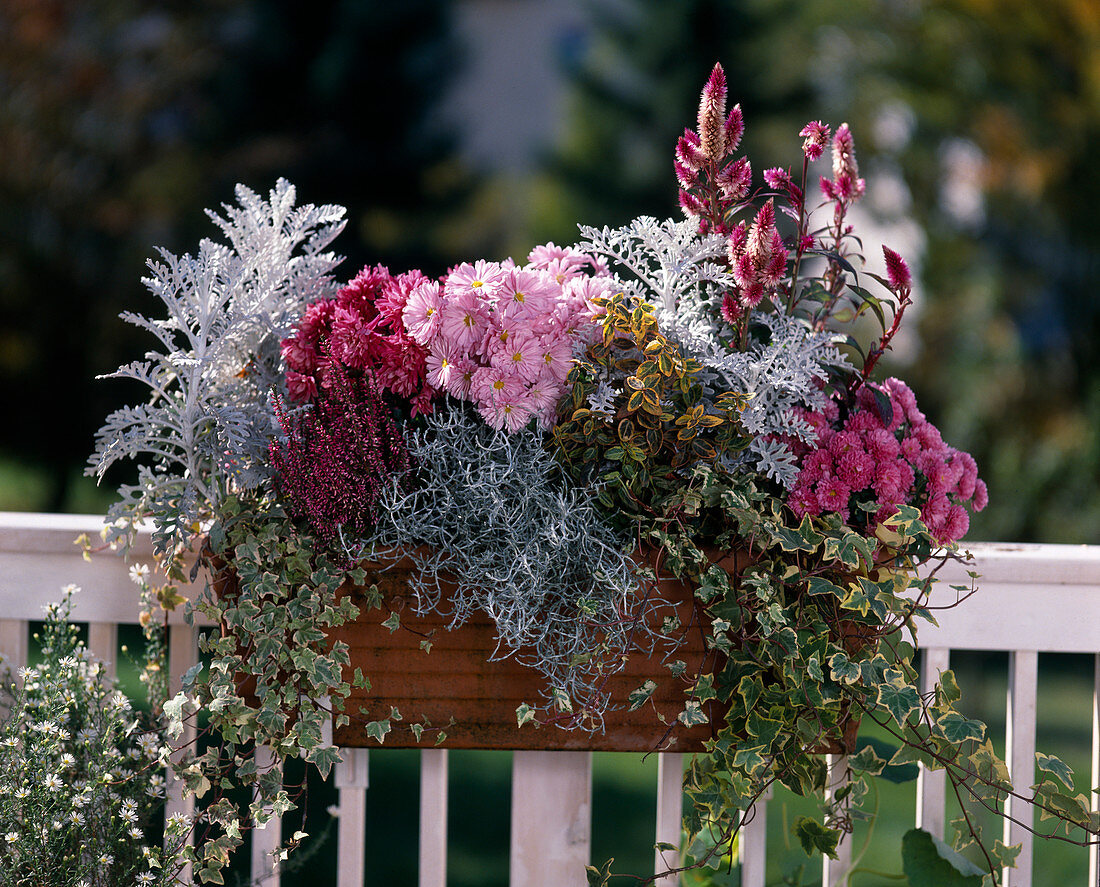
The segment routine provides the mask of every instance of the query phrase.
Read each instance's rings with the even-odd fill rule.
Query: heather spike
[[[698,128],[701,152],[707,160],[716,163],[724,156],[726,139],[725,134],[726,104],[727,90],[724,72],[720,64],[716,64],[701,94],[698,116]]]

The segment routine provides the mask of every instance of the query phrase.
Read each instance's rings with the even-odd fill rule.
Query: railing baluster
[[[656,832],[656,842],[671,844],[677,848],[681,848],[683,789],[683,753],[658,753]],[[679,866],[679,851],[655,851],[655,874]],[[679,877],[669,876],[656,882],[655,887],[675,887],[679,882]]]
[[[767,802],[772,796],[774,789],[770,786],[756,803],[749,819],[742,825],[739,838],[739,847],[741,870],[741,887],[764,887],[766,875]]]
[[[274,855],[281,845],[282,817],[275,816],[262,828],[254,828],[251,834],[251,874],[252,882],[262,884],[266,887],[279,887],[280,880],[279,868]],[[255,748],[255,761],[258,771],[262,773],[276,767],[281,769],[281,765],[277,765],[275,755],[269,747],[260,745]]]
[[[513,753],[510,858],[510,883],[516,887],[581,887],[587,883],[585,870],[590,854],[592,761],[590,752],[517,751]]]
[[[927,831],[938,838],[943,839],[945,827],[946,771],[942,770],[930,771],[922,763],[919,767],[916,802],[916,826]],[[922,694],[932,693],[941,673],[949,668],[950,658],[950,648],[936,647],[924,647],[920,681]]]
[[[168,645],[169,693],[175,695],[181,688],[182,675],[198,661],[197,628],[184,624],[169,624]],[[190,819],[194,816],[195,800],[193,795],[183,796],[183,783],[169,773],[166,782],[166,797],[165,814],[166,820],[175,815],[182,815]],[[193,721],[185,721],[183,734],[175,742],[185,748],[195,742],[196,726]],[[179,879],[181,883],[191,883],[191,866],[187,865],[181,873]],[[193,842],[193,836],[188,842]]]
[[[0,652],[4,657],[18,683],[17,670],[27,664],[29,647],[29,627],[28,622],[22,619],[0,619]]]
[[[117,661],[119,652],[118,643],[118,624],[111,622],[90,622],[88,634],[88,649],[95,659],[99,660],[104,666],[104,673],[107,677],[112,679],[117,676]]]
[[[1025,796],[1034,782],[1037,682],[1037,652],[1028,650],[1011,651],[1009,658],[1009,679],[1006,722],[1006,759],[1015,790]],[[1021,824],[1014,823],[1006,818],[1003,841],[1006,845],[1023,844],[1016,867],[1004,869],[1003,887],[1031,887],[1033,859],[1032,850],[1032,834],[1027,827],[1033,824],[1034,812],[1030,803],[1009,798],[1005,805],[1006,816],[1019,820]]]
[[[1089,785],[1094,788],[1100,785],[1100,652],[1094,656],[1094,687],[1092,708],[1091,780]],[[1095,887],[1100,884],[1100,846],[1094,843],[1089,846],[1089,870],[1088,883],[1089,887]],[[1094,792],[1090,794],[1093,810],[1100,810],[1100,795]]]
[[[343,760],[335,767],[335,784],[339,792],[339,809],[337,851],[339,863],[336,887],[363,887],[365,874],[366,794],[369,784],[369,750],[361,748],[341,748],[340,753]]]
[[[446,749],[423,749],[421,753],[420,834],[419,851],[419,887],[446,887],[447,859],[448,773],[448,753]]]
[[[837,859],[824,857],[822,867],[822,879],[823,887],[841,887],[844,878],[851,866],[852,843],[851,836],[844,836],[837,848]],[[826,800],[830,799],[833,793],[847,783],[849,773],[847,763],[847,755],[829,755],[826,757],[828,770],[826,793]]]

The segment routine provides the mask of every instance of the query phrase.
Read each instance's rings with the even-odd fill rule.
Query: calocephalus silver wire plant
[[[545,678],[541,704],[521,707],[515,721],[600,731],[619,710],[645,708],[659,685],[684,688],[678,727],[709,727],[711,737],[686,774],[688,867],[728,865],[745,812],[776,782],[821,802],[820,815],[799,817],[791,827],[807,853],[831,854],[856,820],[869,818],[874,777],[897,778],[916,762],[943,771],[963,807],[954,842],[970,862],[915,831],[902,850],[911,879],[948,864],[947,885],[996,881],[1017,850],[984,840],[971,811],[983,807],[1002,814],[1009,794],[1038,805],[1049,836],[1081,843],[1096,839],[1100,821],[1061,760],[1039,754],[1037,785],[1014,788],[981,723],[962,714],[953,674],[920,693],[913,640],[931,613],[934,577],[988,497],[973,458],[945,442],[904,381],[873,376],[912,300],[913,279],[901,255],[883,246],[884,275],[867,270],[849,213],[864,191],[849,127],[807,123],[795,168],[767,168],[759,178],[738,148],[745,123],[717,66],[702,91],[697,128],[679,138],[674,162],[683,220],[639,219],[619,229],[583,228],[576,246],[539,245],[522,261],[471,260],[438,275],[368,266],[338,286],[329,245],[343,224],[339,207],[293,207],[294,189],[281,181],[267,200],[240,188],[237,205],[214,217],[228,242],[152,263],[149,286],[168,309],[167,319],[127,318],[153,333],[162,348],[115,374],[145,382],[150,400],[112,415],[100,435],[91,470],[99,476],[120,460],[137,460],[140,474],[110,514],[110,537],[124,539],[145,520],[153,523],[155,551],[170,582],[182,579],[188,550],[208,569],[210,587],[186,606],[219,627],[201,642],[210,662],[187,673],[182,692],[163,705],[174,735],[200,714],[218,741],[174,756],[176,773],[206,804],[194,858],[199,880],[217,883],[247,821],[291,811],[298,793],[252,754],[258,744],[326,770],[339,758],[324,729],[349,723],[344,700],[370,677],[352,674],[348,645],[328,637],[359,614],[341,586],[366,582],[362,558],[410,559],[418,568],[410,582],[419,610],[441,612],[457,628],[481,610],[496,622],[498,643],[488,657],[517,656]],[[671,654],[683,632],[658,612],[665,603],[688,605],[705,656],[694,674]],[[653,650],[652,674],[624,700],[601,693],[603,676]],[[688,601],[660,601],[641,552],[682,583]],[[849,784],[827,794],[825,757],[848,753]],[[171,607],[179,593],[168,584],[146,598]],[[247,810],[224,790],[236,784],[255,793]],[[810,171],[828,150],[833,163],[812,189]],[[607,864],[588,873],[595,885],[615,878]],[[389,720],[368,724],[367,735],[383,742]],[[951,590],[948,606],[973,589]]]

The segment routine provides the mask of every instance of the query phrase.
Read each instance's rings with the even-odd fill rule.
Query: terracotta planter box
[[[448,736],[441,747],[486,749],[646,751],[658,750],[699,751],[712,734],[712,724],[688,728],[676,721],[685,703],[686,676],[715,668],[715,653],[707,653],[689,589],[672,580],[661,580],[659,593],[666,601],[681,601],[678,611],[683,625],[691,625],[687,641],[668,658],[686,662],[685,678],[674,677],[657,655],[651,660],[641,653],[632,654],[622,670],[608,677],[605,688],[622,708],[606,715],[604,733],[590,733],[580,729],[566,730],[553,725],[517,727],[516,707],[525,702],[535,707],[543,704],[544,679],[541,674],[510,659],[488,662],[496,647],[495,629],[487,616],[472,620],[452,631],[445,630],[449,620],[432,614],[420,618],[414,614],[408,586],[408,564],[369,572],[367,586],[375,582],[391,609],[403,608],[400,628],[393,632],[380,624],[390,612],[367,607],[363,587],[346,588],[361,611],[359,619],[329,633],[332,640],[348,644],[352,671],[358,666],[371,683],[370,691],[354,690],[345,707],[353,722],[334,731],[335,743],[347,747],[377,747],[377,741],[366,736],[365,723],[385,718],[395,706],[403,717],[385,738],[385,747],[433,747],[437,731],[428,729],[418,744],[408,724],[429,722],[432,728],[443,728]],[[648,703],[632,713],[626,706],[628,695],[650,678],[659,684]],[[704,708],[713,723],[721,723],[721,713],[713,706]],[[420,648],[421,640],[434,630],[430,653]]]

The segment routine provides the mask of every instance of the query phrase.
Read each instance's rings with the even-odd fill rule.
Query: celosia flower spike
[[[815,161],[821,156],[828,141],[830,132],[829,127],[819,121],[812,121],[804,126],[799,134],[803,139],[803,151],[806,158],[811,161]]]
[[[865,186],[864,180],[860,178],[854,148],[854,140],[847,123],[843,123],[838,128],[833,141],[833,185],[838,198],[849,202],[863,196]]]
[[[739,144],[743,134],[744,128],[743,118],[740,104],[736,104],[730,112],[726,120],[724,132],[724,153],[727,154],[735,150]]]
[[[708,161],[718,163],[725,154],[726,134],[726,100],[727,92],[725,74],[720,64],[716,64],[702,91],[698,115],[698,128],[701,152]]]
[[[694,171],[701,169],[704,163],[705,159],[700,151],[700,142],[698,134],[689,129],[685,129],[684,135],[678,139],[676,150],[676,158],[681,164]]]
[[[911,289],[911,274],[906,262],[898,253],[883,245],[882,249],[885,261],[888,280],[892,289],[896,292]]]

